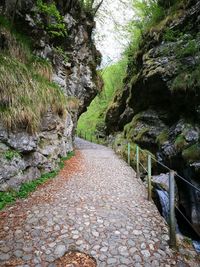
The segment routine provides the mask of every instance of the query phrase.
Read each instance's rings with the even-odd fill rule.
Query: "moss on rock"
[[[186,160],[188,162],[194,162],[198,160],[200,160],[200,144],[198,143],[195,144],[184,150],[183,149],[182,155],[185,161]]]

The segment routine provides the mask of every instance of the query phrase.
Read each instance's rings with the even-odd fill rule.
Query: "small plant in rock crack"
[[[14,158],[20,158],[21,156],[19,152],[14,150],[8,150],[3,153],[4,158],[8,160],[12,160]]]
[[[62,57],[64,63],[66,64],[69,60],[69,58],[66,51],[64,51],[62,47],[58,46],[53,49],[55,53],[59,55],[61,57]]]

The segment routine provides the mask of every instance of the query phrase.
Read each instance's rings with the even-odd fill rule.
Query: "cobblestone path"
[[[19,200],[16,204],[0,213],[0,266],[34,266],[38,267],[43,266],[54,267],[54,260],[64,255],[67,251],[76,249],[88,253],[96,258],[99,267],[109,266],[120,267],[128,266],[133,267],[143,266],[147,267],[166,266],[189,266],[180,255],[173,253],[168,246],[168,230],[164,221],[153,203],[147,201],[147,193],[141,181],[136,179],[134,171],[110,149],[81,140],[77,138],[77,147],[76,156],[66,163],[65,167],[58,177],[42,186],[26,200]]]

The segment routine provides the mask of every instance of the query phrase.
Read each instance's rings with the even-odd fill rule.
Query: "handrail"
[[[164,168],[169,172],[169,192],[168,190],[169,198],[169,227],[170,245],[171,247],[176,248],[176,225],[175,212],[175,208],[179,211],[182,216],[190,225],[197,235],[199,235],[199,234],[194,228],[189,220],[180,210],[175,204],[175,177],[179,178],[180,179],[186,183],[194,189],[200,193],[200,189],[173,170],[158,160],[149,152],[147,152],[139,147],[140,146],[136,145],[136,171],[138,179],[140,176],[140,166],[148,175],[147,174],[148,182],[148,200],[151,201],[152,187],[152,160],[157,163]],[[127,159],[129,166],[131,163],[131,146],[129,142],[127,142]],[[140,152],[144,155],[148,156],[147,157],[147,168],[141,163],[140,158]],[[76,135],[87,140],[88,140],[88,136],[86,132],[84,133],[80,132]],[[95,141],[92,137],[92,133],[90,139],[89,137],[89,141],[93,142]],[[99,134],[96,139],[97,143],[98,145],[99,143]],[[113,149],[113,145],[112,143],[112,147]]]
[[[196,233],[199,237],[200,236],[198,232],[195,230],[193,226],[189,220],[180,210],[175,204],[175,179],[174,181],[175,176],[183,181],[193,188],[195,190],[199,192],[200,192],[200,189],[198,188],[190,182],[173,170],[158,160],[151,154],[147,152],[142,149],[137,145],[136,148],[136,164],[137,166],[141,166],[148,174],[148,199],[151,200],[150,194],[152,189],[151,182],[151,170],[152,168],[151,163],[149,166],[149,158],[153,160],[164,168],[168,171],[169,171],[169,205],[169,218],[170,238],[170,243],[171,247],[176,247],[176,227],[175,212],[175,208],[179,211],[182,216],[192,228]],[[140,159],[139,152],[140,152],[144,155],[148,156],[148,171],[145,167],[140,161]],[[139,174],[140,171],[137,167],[137,176],[141,175]]]
[[[175,172],[175,176],[176,176],[182,180],[186,183],[190,185],[192,187],[199,192],[200,192],[200,189],[198,188],[187,180],[180,175],[178,173],[171,169],[167,166],[159,161],[153,156],[151,154],[151,158],[160,165],[169,171],[173,171]],[[147,155],[151,153],[146,153],[145,151],[140,148],[138,149],[143,153]]]

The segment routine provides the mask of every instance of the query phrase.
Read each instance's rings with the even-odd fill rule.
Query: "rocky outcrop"
[[[134,143],[138,143],[141,147],[146,148],[158,156],[160,160],[183,176],[199,188],[200,188],[200,142],[200,115],[199,111],[200,95],[199,93],[200,89],[199,75],[200,65],[200,38],[199,34],[200,24],[200,5],[199,1],[184,1],[188,3],[181,6],[181,9],[177,11],[177,16],[170,17],[169,13],[167,19],[157,27],[152,28],[144,37],[140,50],[137,54],[134,60],[135,72],[131,68],[133,62],[129,62],[129,67],[126,86],[123,93],[118,97],[115,100],[108,111],[106,116],[107,132],[111,134],[117,131],[123,130],[125,138]],[[196,228],[200,233],[200,194],[181,180],[177,181],[180,198],[180,206]],[[122,120],[126,113],[126,119]]]
[[[72,129],[73,125],[69,113],[64,120],[60,119],[60,118],[49,113],[44,117],[40,132],[33,135],[23,131],[9,132],[5,131],[5,127],[1,125],[0,130],[0,160],[1,164],[0,173],[0,188],[4,191],[13,188],[17,188],[24,182],[39,178],[43,172],[47,173],[57,168],[59,162],[59,158],[64,157],[66,153],[73,150],[72,143]]]
[[[59,0],[55,1],[56,5],[51,10],[51,15],[47,9],[40,5],[50,5],[52,1],[27,1],[23,0],[17,1],[8,1],[0,2],[0,10],[4,18],[12,22],[16,32],[19,32],[28,38],[31,45],[32,53],[38,57],[47,60],[52,67],[52,72],[48,74],[49,78],[59,86],[65,94],[67,102],[66,111],[62,116],[51,108],[41,116],[40,128],[34,133],[29,132],[24,125],[9,129],[2,122],[0,125],[0,191],[4,191],[10,188],[19,188],[21,183],[38,178],[42,173],[51,171],[57,168],[60,158],[65,156],[68,152],[73,150],[73,139],[78,117],[87,107],[98,92],[98,77],[96,71],[96,66],[100,63],[101,55],[96,49],[92,39],[92,32],[95,25],[93,17],[82,8],[79,1],[63,1]],[[3,31],[0,35],[0,54],[5,50],[9,52],[15,45],[10,42],[14,41]],[[0,103],[0,106],[5,103]]]

